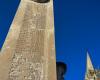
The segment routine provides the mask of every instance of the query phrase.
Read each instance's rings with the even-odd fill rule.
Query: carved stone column
[[[53,1],[51,0],[46,2],[40,2],[33,0],[21,0],[19,7],[13,21],[8,34],[6,40],[0,53],[0,79],[5,80],[56,80],[56,66],[55,51],[54,32],[54,25],[53,6]]]

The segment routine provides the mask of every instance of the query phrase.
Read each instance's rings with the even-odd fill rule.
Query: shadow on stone
[[[47,3],[51,0],[31,0],[38,3]]]
[[[61,62],[56,62],[57,75],[57,80],[64,80],[64,76],[67,70],[67,67],[65,63]]]

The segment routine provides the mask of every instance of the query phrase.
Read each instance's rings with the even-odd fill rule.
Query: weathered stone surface
[[[0,53],[0,80],[56,80],[56,69],[55,52],[55,48],[54,35],[54,31],[53,6],[53,1],[51,0],[50,2],[46,3],[37,3],[33,1],[29,0],[22,0],[19,6],[18,10],[14,19],[11,26],[5,42],[2,49]]]

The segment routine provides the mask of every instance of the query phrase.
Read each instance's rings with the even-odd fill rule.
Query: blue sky
[[[99,57],[100,59],[100,1],[98,0],[54,0],[54,7],[55,25],[55,34],[56,40],[55,38],[56,46],[56,55],[57,61],[62,61],[66,63],[68,67],[68,70],[66,75],[65,76],[65,80],[84,80],[84,77],[86,65],[86,55],[87,49],[89,52],[93,63],[95,68],[97,68],[100,64]],[[8,30],[15,14],[17,8],[20,1],[21,0],[0,0],[0,47],[2,47],[4,41]]]

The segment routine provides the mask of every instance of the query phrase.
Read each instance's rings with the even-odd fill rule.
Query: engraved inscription
[[[44,68],[42,67],[46,66],[43,64],[45,63],[43,58],[44,56],[44,41],[45,29],[46,25],[45,27],[46,17],[45,19],[46,14],[43,13],[46,8],[39,7],[41,8],[39,9],[44,9],[40,11],[39,10],[38,12],[39,8],[38,6],[37,9],[37,13],[34,13],[34,11],[32,11],[32,9],[30,5],[28,5],[26,10],[27,10],[24,16],[25,16],[23,22],[23,24],[20,31],[19,37],[17,41],[16,46],[13,57],[12,58],[12,62],[9,73],[9,79],[7,80],[44,80]]]

